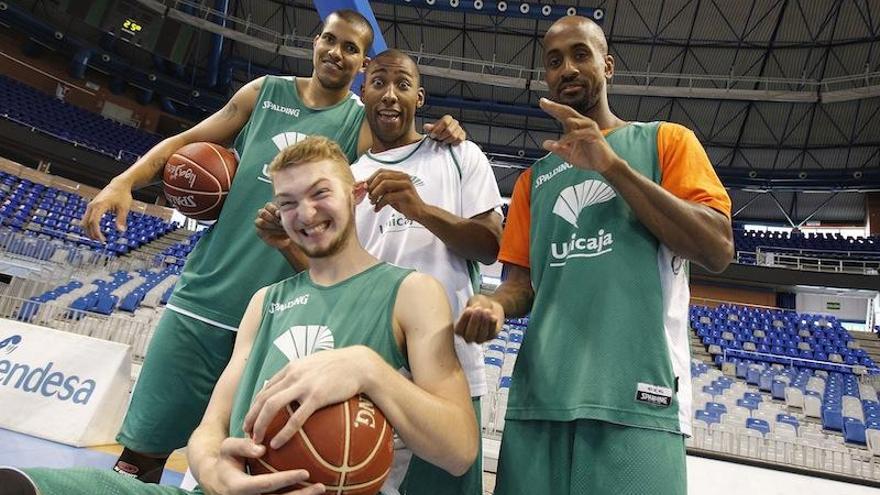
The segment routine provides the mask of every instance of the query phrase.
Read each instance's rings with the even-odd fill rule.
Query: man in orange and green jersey
[[[283,256],[257,239],[252,217],[272,195],[267,165],[279,151],[313,134],[328,137],[339,144],[351,162],[370,146],[370,134],[360,99],[350,91],[351,83],[369,62],[367,51],[373,40],[372,25],[360,14],[351,10],[341,10],[330,14],[314,41],[312,77],[263,76],[243,86],[221,110],[183,133],[165,139],[112,181],[91,201],[82,221],[91,237],[103,240],[99,225],[104,211],[116,212],[118,226],[122,230],[131,201],[131,190],[151,182],[160,174],[169,156],[182,146],[199,140],[232,145],[239,157],[238,168],[219,218],[189,256],[167,308],[158,323],[118,438],[125,448],[114,469],[120,473],[148,482],[158,482],[169,453],[184,446],[203,414],[217,379],[229,360],[239,324],[251,295],[259,288],[283,279],[294,273]],[[456,143],[463,140],[463,130],[448,116],[425,130]]]
[[[690,434],[691,396],[687,326],[688,302],[687,265],[690,260],[716,272],[725,269],[733,254],[729,199],[700,143],[691,131],[677,124],[626,122],[614,115],[608,106],[607,85],[615,70],[602,29],[583,17],[567,17],[554,23],[544,37],[544,63],[551,100],[541,99],[541,107],[563,125],[563,137],[543,143],[550,153],[517,179],[499,255],[509,273],[494,295],[472,297],[455,330],[469,341],[483,342],[496,336],[505,317],[531,314],[527,334],[515,364],[499,461],[496,495],[534,493],[537,482],[541,492],[557,495],[592,493],[685,495],[686,491],[684,435]]]

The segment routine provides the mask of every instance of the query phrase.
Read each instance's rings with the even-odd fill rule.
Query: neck
[[[328,286],[336,284],[360,273],[380,262],[370,254],[360,245],[356,234],[352,233],[349,240],[344,248],[333,255],[321,258],[309,258],[309,275],[313,282],[319,285]]]
[[[586,116],[595,121],[600,129],[612,129],[620,127],[626,124],[626,121],[619,118],[610,110],[606,93],[602,96],[594,107],[588,111]]]
[[[310,78],[295,78],[297,90],[301,99],[305,105],[313,109],[318,109],[335,105],[347,97],[349,92],[349,86],[338,89],[330,89],[323,87],[318,79],[313,74]]]
[[[407,134],[393,141],[389,142],[383,141],[381,137],[373,133],[372,138],[371,152],[378,153],[394,149],[420,141],[424,136],[416,131],[414,125]]]

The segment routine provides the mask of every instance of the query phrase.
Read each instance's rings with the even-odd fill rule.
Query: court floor
[[[51,467],[56,468],[79,467],[92,467],[100,469],[110,469],[121,451],[121,445],[111,445],[87,448],[77,448],[15,432],[0,428],[0,466],[9,466],[21,468],[32,467]],[[186,468],[186,463],[184,455],[176,451],[170,458],[160,483],[177,486],[181,483]]]

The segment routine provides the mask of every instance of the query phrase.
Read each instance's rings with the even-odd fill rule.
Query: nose
[[[568,80],[573,79],[579,76],[579,71],[576,66],[570,59],[566,57],[563,62],[561,73],[564,80]]]
[[[396,95],[395,87],[393,84],[389,84],[383,94],[381,100],[383,104],[390,105],[396,103],[398,99]]]
[[[328,54],[332,56],[335,60],[339,60],[341,59],[342,51],[340,44],[336,44],[329,50]]]

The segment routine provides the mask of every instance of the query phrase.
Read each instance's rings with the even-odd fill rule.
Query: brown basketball
[[[323,483],[326,487],[326,493],[340,495],[372,495],[377,494],[390,473],[393,457],[393,430],[381,411],[365,396],[356,396],[345,402],[326,407],[315,412],[306,422],[304,426],[294,437],[278,450],[271,449],[267,444],[287,421],[297,406],[294,402],[278,413],[268,427],[265,440],[266,453],[261,459],[247,461],[250,474],[262,474],[286,470],[305,469],[311,474],[307,484]],[[304,483],[275,492],[281,493],[294,489],[305,488]]]
[[[164,194],[170,205],[187,217],[198,220],[216,220],[219,214],[232,182],[237,166],[235,155],[225,148],[214,143],[196,142],[181,147],[169,158],[165,166],[163,176]]]

